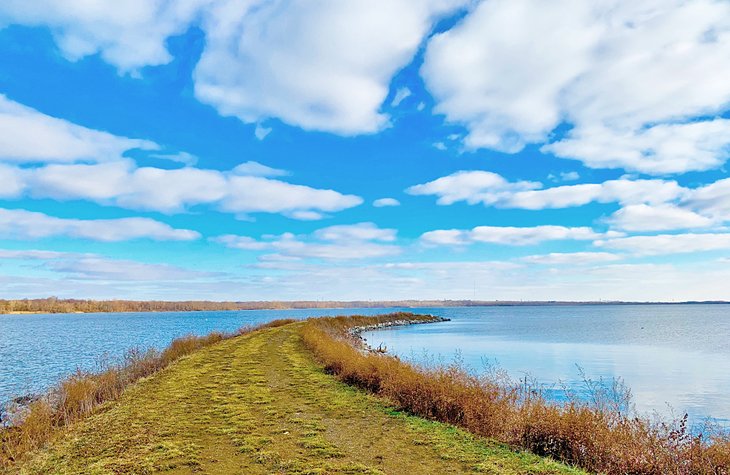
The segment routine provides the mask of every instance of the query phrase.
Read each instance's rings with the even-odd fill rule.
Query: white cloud
[[[238,0],[226,0],[214,4],[205,14],[206,46],[194,74],[196,96],[203,102],[213,105],[221,114],[235,116],[246,122],[257,122],[274,116],[305,129],[320,130],[349,135],[376,132],[387,126],[388,116],[378,111],[387,97],[391,77],[412,59],[420,43],[438,17],[465,3],[461,0],[371,0],[304,2],[245,2]]]
[[[402,101],[411,96],[412,94],[411,90],[407,87],[400,87],[396,92],[391,103],[391,107],[398,107]]]
[[[330,260],[352,260],[369,259],[395,255],[401,252],[400,247],[393,245],[388,245],[366,241],[341,242],[327,243],[322,244],[316,243],[307,243],[295,240],[284,239],[277,242],[274,247],[278,253],[285,256]]]
[[[389,207],[400,206],[400,202],[397,200],[393,198],[381,198],[373,201],[373,206],[376,207]]]
[[[448,230],[435,230],[424,233],[420,238],[422,243],[426,245],[441,245],[458,246],[476,243],[486,243],[519,246],[537,244],[545,241],[562,240],[592,240],[607,237],[621,235],[615,232],[599,233],[587,227],[571,227],[548,225],[530,227],[513,227],[479,226],[469,230],[452,229]]]
[[[503,196],[512,194],[517,191],[534,189],[542,187],[540,183],[523,181],[515,182],[509,182],[501,176],[492,172],[480,171],[460,171],[450,175],[439,178],[430,182],[409,187],[406,192],[413,195],[438,195],[437,203],[443,205],[449,205],[459,201],[465,201],[470,204],[482,203],[487,204],[493,204],[500,201]]]
[[[359,223],[352,225],[338,225],[319,229],[307,237],[298,237],[290,233],[279,236],[272,236],[264,240],[257,240],[248,236],[224,235],[212,239],[213,242],[218,242],[230,248],[255,251],[268,250],[277,253],[261,256],[266,261],[283,261],[288,262],[292,259],[320,259],[337,261],[341,260],[364,259],[395,255],[401,252],[400,247],[392,244],[383,244],[383,242],[393,242],[396,238],[396,229],[382,229],[371,223]]]
[[[261,212],[293,214],[294,218],[300,212],[331,212],[338,211],[356,206],[363,202],[362,198],[352,195],[344,195],[333,190],[317,189],[306,186],[287,183],[282,181],[253,176],[231,176],[228,180],[228,191],[220,205],[221,210],[239,213]]]
[[[235,174],[242,175],[266,177],[286,176],[290,174],[287,171],[270,167],[254,161],[248,161],[235,167],[232,172]]]
[[[324,219],[328,215],[316,211],[308,210],[296,210],[287,213],[287,216],[293,219],[304,221],[314,221]]]
[[[395,241],[397,232],[395,229],[383,229],[371,222],[364,222],[352,225],[335,225],[320,229],[314,232],[313,236],[320,240],[337,242],[360,241]]]
[[[392,76],[409,63],[437,19],[469,3],[465,0],[354,0],[344,3],[336,0],[297,2],[289,0],[186,0],[175,2],[163,0],[133,0],[112,7],[96,2],[73,0],[60,4],[51,0],[28,2],[9,0],[0,4],[0,26],[11,23],[48,27],[66,58],[76,60],[96,53],[122,71],[138,74],[141,67],[168,63],[172,58],[166,47],[167,39],[194,26],[201,27],[206,36],[202,55],[194,73],[195,94],[203,102],[213,105],[223,115],[236,116],[253,124],[274,116],[299,127],[345,134],[372,133],[388,126],[389,116],[379,111],[387,97]]]
[[[562,157],[577,159],[583,161],[585,165],[594,168],[620,168],[658,175],[716,168],[723,164],[730,155],[730,119],[715,119],[681,124],[661,124],[638,130],[616,130],[604,126],[590,127],[583,127],[569,133],[567,138],[543,147],[544,151],[550,152]]]
[[[730,177],[705,186],[700,187],[692,191],[685,201],[684,205],[696,211],[713,219],[721,221],[730,221]]]
[[[25,183],[20,169],[13,167],[4,165],[0,163],[0,198],[4,199],[17,197],[22,194],[25,188]]]
[[[580,206],[593,202],[606,203],[617,202],[622,204],[643,203],[655,204],[662,203],[681,197],[687,190],[674,181],[654,180],[640,180],[621,179],[611,180],[598,184],[585,184],[567,185],[538,190],[533,190],[515,193],[507,197],[496,206],[508,208],[534,209],[561,208]]]
[[[70,60],[77,60],[86,56],[99,53],[103,59],[124,71],[134,71],[144,66],[168,63],[172,58],[166,48],[166,38],[184,32],[195,18],[201,6],[208,4],[209,0],[184,0],[172,2],[161,0],[130,0],[112,5],[103,2],[83,0],[66,0],[62,2],[51,0],[40,0],[29,2],[22,0],[5,0],[0,5],[0,27],[4,23],[18,23],[33,26],[40,25],[49,27],[64,56]]]
[[[62,274],[69,279],[82,279],[108,281],[148,281],[197,279],[203,277],[211,277],[215,274],[189,270],[167,264],[153,264],[127,260],[111,259],[95,254],[89,254],[41,250],[14,250],[0,249],[0,259],[27,261],[40,261],[43,269]]]
[[[526,142],[541,141],[559,122],[562,116],[556,102],[564,85],[584,69],[589,61],[589,51],[597,36],[586,20],[590,4],[578,1],[567,2],[563,5],[546,5],[539,2],[498,0],[483,2],[457,26],[432,38],[428,44],[421,73],[437,102],[435,111],[444,114],[451,121],[467,124],[469,131],[464,143],[471,148],[484,147],[513,152],[520,150]]]
[[[663,203],[682,196],[689,191],[674,181],[656,180],[632,180],[628,179],[610,180],[600,184],[584,184],[566,185],[543,189],[541,183],[524,181],[510,182],[498,174],[482,171],[460,171],[433,181],[408,188],[405,192],[416,195],[434,195],[438,197],[437,204],[449,205],[462,200],[470,204],[481,204],[503,208],[538,209],[571,207],[584,205],[594,201],[603,203],[618,202],[623,204],[638,203]]]
[[[637,204],[625,206],[616,212],[607,220],[613,227],[627,231],[660,231],[707,227],[714,224],[713,220],[689,210],[670,204],[656,205]]]
[[[259,241],[251,237],[234,235],[223,235],[211,239],[211,241],[222,244],[229,248],[245,250],[265,250],[270,248],[271,243],[267,241]]]
[[[580,178],[580,174],[575,171],[568,172],[561,172],[557,175],[550,173],[547,178],[554,182],[561,182],[576,181]]]
[[[618,167],[654,174],[677,173],[716,167],[728,158],[727,120],[711,118],[726,110],[730,101],[730,83],[718,79],[730,76],[727,52],[730,48],[730,4],[716,0],[671,0],[582,2],[578,0],[560,0],[549,4],[536,0],[492,0],[480,3],[459,25],[430,39],[421,73],[436,100],[436,111],[444,113],[449,121],[466,125],[469,132],[464,142],[470,148],[490,148],[512,152],[520,151],[525,144],[551,142],[554,129],[563,121],[574,126],[563,141],[547,146],[543,150],[583,161],[588,167]]]
[[[127,150],[135,149],[156,150],[160,147],[151,141],[116,136],[109,133],[83,127],[64,120],[52,117],[10,100],[5,96],[0,94],[0,160],[8,162],[63,162],[88,161],[93,162],[119,160]]]
[[[263,175],[275,176],[287,173],[255,162],[247,162],[227,172],[189,167],[170,169],[147,167],[137,168],[132,160],[124,160],[93,164],[57,164],[23,169],[0,166],[0,178],[6,178],[8,185],[4,191],[8,198],[17,198],[23,194],[36,198],[50,198],[58,200],[88,200],[107,205],[113,205],[129,209],[158,211],[166,213],[176,213],[197,205],[209,205],[223,211],[234,213],[282,213],[298,219],[319,219],[323,217],[322,212],[333,212],[359,205],[363,201],[360,197],[342,194],[333,190],[318,189],[267,178]]]
[[[67,274],[70,278],[109,281],[155,281],[188,280],[212,276],[208,273],[184,269],[180,267],[166,264],[151,264],[128,260],[109,259],[96,256],[88,256],[79,258],[51,261],[46,264],[47,269],[60,273]]]
[[[604,252],[575,252],[573,253],[553,253],[541,255],[532,255],[518,259],[524,263],[547,265],[586,265],[603,263],[616,261],[621,259],[621,256],[615,254]]]
[[[184,229],[176,229],[164,223],[152,219],[135,217],[131,218],[83,220],[58,218],[41,213],[21,210],[0,209],[0,236],[5,238],[22,240],[61,236],[107,242],[113,242],[137,239],[150,239],[160,241],[185,241],[198,239],[201,235],[195,231]]]
[[[462,201],[471,204],[479,204],[501,208],[534,210],[557,209],[582,206],[591,203],[618,203],[622,207],[606,220],[611,226],[624,231],[662,231],[708,227],[719,225],[730,220],[730,179],[723,179],[711,184],[695,188],[683,187],[673,180],[623,178],[599,183],[583,183],[542,188],[542,183],[521,181],[511,182],[494,173],[482,171],[460,171],[433,181],[408,188],[405,192],[416,195],[436,195],[438,205],[449,205]],[[450,232],[440,234],[440,240],[459,240],[461,236]]]
[[[183,165],[192,166],[196,164],[198,160],[198,157],[187,152],[182,151],[177,153],[149,154],[149,158],[155,158],[164,160],[168,160],[173,162],[182,163]]]
[[[51,165],[27,171],[27,182],[30,195],[39,198],[49,197],[60,200],[79,199],[91,200],[105,204],[113,204],[125,208],[161,211],[169,213],[178,212],[189,206],[202,203],[212,203],[222,199],[227,195],[228,181],[221,172],[188,167],[172,170],[149,167],[135,168],[133,161],[125,161],[88,165]]]
[[[688,253],[723,250],[730,249],[730,234],[718,233],[688,233],[686,234],[667,234],[648,236],[634,236],[596,241],[595,245],[599,247],[630,252],[639,255],[654,255]]]
[[[40,250],[14,250],[0,249],[0,259],[21,260],[44,260],[57,259],[67,257],[77,257],[79,254],[54,251]]]
[[[433,147],[441,151],[446,151],[447,149],[447,147],[445,143],[441,142],[437,142],[433,144]]]
[[[272,131],[273,129],[269,127],[265,127],[260,124],[256,124],[255,131],[254,129],[254,134],[257,139],[261,141],[265,139]]]

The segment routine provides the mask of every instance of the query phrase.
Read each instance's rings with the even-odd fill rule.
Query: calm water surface
[[[579,391],[584,388],[578,365],[591,380],[622,378],[631,390],[638,410],[644,413],[658,412],[663,415],[688,413],[696,423],[711,416],[726,427],[730,427],[730,305],[617,305],[613,306],[543,306],[434,309],[433,313],[453,318],[450,322],[369,332],[363,335],[371,345],[385,344],[389,352],[422,362],[426,353],[433,359],[451,362],[457,354],[475,371],[483,370],[485,359],[506,370],[515,379],[533,376],[557,399],[564,395],[563,385]]]

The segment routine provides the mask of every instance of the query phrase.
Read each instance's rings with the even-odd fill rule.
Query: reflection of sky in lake
[[[674,306],[615,306],[505,307],[434,310],[434,313],[452,318],[451,322],[369,332],[363,335],[371,345],[385,344],[389,351],[408,358],[423,359],[424,352],[448,362],[458,353],[473,370],[482,370],[484,359],[495,362],[515,379],[530,375],[543,384],[557,388],[560,381],[572,388],[582,388],[579,365],[590,379],[621,377],[632,392],[637,407],[641,412],[655,411],[667,415],[669,405],[678,416],[686,412],[696,421],[707,416],[728,421],[730,417],[730,305],[678,305]]]

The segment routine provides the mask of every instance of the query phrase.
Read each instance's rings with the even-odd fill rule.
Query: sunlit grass
[[[129,350],[120,364],[112,365],[101,371],[93,372],[79,370],[59,383],[55,388],[43,397],[30,403],[27,407],[18,408],[15,414],[10,414],[10,427],[0,428],[0,467],[7,466],[23,459],[26,454],[44,445],[57,431],[90,414],[100,405],[118,399],[128,386],[141,379],[157,373],[177,360],[198,350],[229,338],[249,333],[258,329],[275,327],[290,323],[295,320],[276,320],[256,327],[244,327],[232,333],[214,332],[204,336],[189,335],[173,340],[167,348],[160,352],[153,350],[145,351]]]

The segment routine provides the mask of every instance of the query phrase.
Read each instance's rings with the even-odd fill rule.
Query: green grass
[[[30,474],[103,474],[167,472],[173,474],[204,473],[258,474],[279,473],[306,474],[440,474],[463,473],[510,474],[578,474],[584,472],[474,436],[448,425],[432,422],[395,411],[383,400],[338,382],[322,371],[302,345],[299,330],[302,324],[293,324],[227,340],[185,357],[160,373],[133,385],[118,401],[101,406],[95,414],[77,423],[57,436],[47,448],[32,455],[18,470]]]

